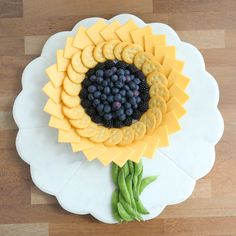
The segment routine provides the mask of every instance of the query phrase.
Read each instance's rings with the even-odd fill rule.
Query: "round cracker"
[[[67,118],[72,119],[80,119],[84,113],[84,110],[82,106],[80,104],[79,106],[71,108],[67,107],[68,106],[63,106],[62,109],[63,113]]]
[[[98,130],[98,125],[92,122],[91,122],[89,126],[83,129],[76,129],[76,131],[80,136],[84,137],[89,138],[96,135],[98,133],[99,129]]]
[[[85,47],[82,52],[81,58],[82,62],[83,63],[85,67],[92,68],[96,66],[97,62],[94,57],[93,55],[93,51],[95,47],[92,45],[88,45],[90,46]]]
[[[155,71],[150,73],[149,73],[146,80],[147,80],[147,84],[150,86],[155,83],[158,82],[162,83],[165,86],[167,86],[168,82],[167,78],[162,73],[156,72]]]
[[[107,42],[106,42],[104,46],[103,47],[103,54],[106,59],[111,60],[115,60],[116,56],[115,58],[114,50],[115,46],[119,43],[121,42],[118,40],[112,40]]]
[[[161,108],[153,107],[155,108],[150,108],[148,111],[152,112],[155,116],[156,120],[156,127],[159,126],[162,120],[162,113],[160,109]]]
[[[72,96],[68,95],[65,91],[62,91],[61,95],[62,101],[66,106],[71,108],[76,107],[79,105],[80,105],[80,100],[79,96]]]
[[[161,97],[166,101],[169,99],[169,91],[166,86],[165,86],[160,83],[156,83],[152,85],[149,90],[149,93],[151,97],[155,97],[157,95]]]
[[[88,70],[88,68],[84,66],[81,60],[81,54],[82,54],[80,50],[79,52],[75,53],[72,58],[71,62],[74,70],[79,73],[86,73]]]
[[[150,98],[149,103],[149,108],[159,108],[161,110],[162,114],[162,116],[164,116],[166,112],[167,108],[167,106],[165,100],[161,97],[157,95],[155,96]]]
[[[123,48],[130,44],[129,42],[122,42],[120,43],[119,43],[115,46],[114,50],[114,54],[116,58],[116,59],[121,60],[122,60],[122,58],[121,54],[123,50]]]
[[[135,136],[135,140],[139,140],[143,138],[145,136],[146,132],[146,126],[143,122],[139,121],[136,122],[131,125],[131,126],[134,131]]]
[[[67,93],[72,96],[78,96],[81,89],[81,85],[80,84],[76,84],[71,81],[68,77],[65,77],[63,83],[63,87],[66,92]]]
[[[134,139],[135,136],[134,131],[131,127],[131,126],[129,127],[124,127],[121,129],[123,133],[123,135],[122,139],[119,144],[120,145],[128,145],[132,143]]]
[[[67,69],[67,72],[69,79],[73,82],[77,84],[79,84],[84,80],[85,76],[85,74],[83,73],[77,73],[73,68],[71,64],[70,63]]]
[[[106,61],[106,59],[103,54],[103,47],[105,43],[106,42],[102,42],[98,44],[97,44],[95,48],[94,47],[93,55],[96,61],[97,61],[101,63]]]
[[[144,62],[153,60],[153,56],[154,57],[152,53],[148,52],[145,52],[141,51],[137,53],[134,58],[134,62],[135,66],[139,69],[141,69],[144,63]]]
[[[136,44],[130,44],[123,48],[122,55],[121,53],[122,57],[122,58],[126,63],[133,64],[135,55],[140,51],[143,51],[142,47],[140,45]]]
[[[140,121],[144,123],[146,127],[146,133],[148,134],[152,133],[155,129],[156,125],[156,118],[154,114],[150,111],[149,112],[145,112],[142,116],[140,120]]]
[[[92,122],[90,116],[89,116],[85,113],[84,113],[81,118],[80,118],[76,120],[70,120],[70,124],[74,127],[80,129],[87,128],[91,123]]]
[[[142,67],[142,71],[146,76],[150,73],[155,71],[162,72],[163,72],[163,68],[160,63],[159,63],[155,61],[145,61]]]
[[[98,126],[98,130],[97,134],[90,138],[91,141],[98,143],[106,141],[110,136],[110,130],[107,128],[102,126]]]
[[[105,141],[105,145],[110,146],[116,145],[116,144],[120,143],[123,137],[123,133],[121,129],[113,128],[111,129],[110,130],[110,137]]]

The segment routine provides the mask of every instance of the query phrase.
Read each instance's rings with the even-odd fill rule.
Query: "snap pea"
[[[117,186],[118,184],[118,178],[119,170],[119,166],[117,166],[114,162],[112,165],[112,177],[113,181]]]
[[[152,176],[144,178],[141,182],[141,184],[139,188],[139,194],[141,194],[145,187],[149,185],[150,183],[154,182],[157,178],[157,176]]]
[[[137,211],[142,214],[149,214],[149,212],[143,205],[140,199],[138,198],[137,202],[136,200]]]
[[[137,189],[138,177],[139,176],[135,175],[133,177],[133,191],[134,189],[133,193],[134,191],[134,197],[136,201],[137,199],[137,195],[136,197],[135,190]]]
[[[134,174],[134,165],[132,161],[128,161],[129,168],[129,172],[130,174]]]
[[[124,175],[124,169],[122,168],[119,173],[118,179],[118,183],[120,190],[124,197],[126,201],[126,202],[131,203],[131,200],[129,192],[127,188],[127,187]]]
[[[126,211],[123,206],[119,201],[117,204],[117,207],[119,214],[122,218],[124,220],[128,222],[128,221],[132,221],[133,219]]]
[[[124,169],[124,177],[126,178],[129,174],[129,166],[127,161],[124,166],[121,168]]]
[[[119,193],[119,201],[122,205],[128,214],[133,218],[139,221],[142,219],[139,213],[133,209],[131,205],[127,203],[121,193]]]
[[[120,216],[117,208],[117,204],[119,200],[119,192],[117,188],[113,193],[112,196],[112,214],[115,219],[119,222],[122,222],[122,218]]]
[[[135,175],[137,175],[138,176],[141,172],[143,168],[142,162],[140,159],[139,163],[135,163],[134,165],[135,169]]]
[[[130,196],[131,200],[131,204],[134,209],[136,209],[136,206],[133,193],[133,188],[132,184],[133,176],[131,173],[126,179],[126,182],[127,186]]]
[[[143,171],[142,169],[141,172],[138,176],[137,185],[135,189],[134,190],[134,195],[136,199],[138,199],[140,186],[142,181]]]

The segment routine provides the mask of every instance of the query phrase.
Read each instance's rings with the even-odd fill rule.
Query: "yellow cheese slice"
[[[115,31],[118,36],[122,41],[133,42],[131,37],[130,32],[138,28],[138,27],[134,22],[133,20],[129,20],[127,23],[122,26],[117,30]]]
[[[84,150],[89,149],[95,146],[95,144],[86,138],[84,138],[80,137],[80,141],[75,143],[71,143],[72,151],[74,152],[78,152]]]
[[[80,142],[80,140],[81,140],[79,135],[72,129],[68,130],[70,131],[60,130],[58,132],[58,142],[61,143],[67,143]]]
[[[168,76],[170,73],[172,69],[173,69],[181,73],[183,69],[184,65],[184,62],[179,60],[167,57],[164,57],[163,64],[162,64],[164,69],[164,73],[168,78]]]
[[[147,26],[142,28],[136,29],[130,32],[132,39],[135,44],[139,44],[144,50],[145,46],[144,41],[144,37],[145,35],[149,35],[152,34],[152,30],[151,26]]]
[[[120,147],[121,152],[122,150],[121,154],[120,154],[115,158],[113,160],[114,163],[121,167],[124,165],[129,158],[134,152],[134,150],[133,150],[129,147]]]
[[[72,37],[68,37],[66,41],[66,43],[64,51],[64,57],[68,59],[70,59],[79,49],[73,46],[73,44],[74,38]]]
[[[177,71],[172,69],[172,70],[169,75],[168,78],[168,88],[172,86],[174,83],[178,85],[180,88],[185,89],[188,85],[190,81],[190,79],[182,74],[178,72]]]
[[[158,136],[160,140],[159,147],[164,147],[169,145],[169,142],[168,129],[167,125],[163,125],[163,126],[158,127],[157,132],[157,136]]]
[[[65,76],[65,72],[59,72],[57,68],[57,65],[55,64],[51,66],[46,69],[46,73],[50,79],[54,86],[55,87],[57,88],[61,86],[64,78]]]
[[[82,49],[83,49],[88,46],[91,45],[93,45],[93,43],[90,39],[86,33],[86,28],[82,26],[80,26],[77,32],[72,45],[77,48]]]
[[[175,111],[173,111],[166,113],[166,114],[163,120],[161,125],[167,125],[168,129],[168,133],[171,134],[176,132],[180,130],[181,128],[179,124],[178,119],[175,113],[173,112]]]
[[[155,46],[165,46],[166,44],[166,35],[156,35],[150,34],[148,35],[144,35],[144,41],[145,47],[145,51],[148,51],[154,54],[155,50]]]
[[[56,103],[60,103],[61,99],[61,89],[62,89],[61,87],[55,88],[50,80],[43,88],[44,89],[42,89],[44,93]]]
[[[155,56],[157,60],[161,63],[163,62],[165,56],[166,57],[167,57],[175,59],[176,55],[176,47],[174,46],[155,46]]]
[[[168,101],[167,106],[167,112],[171,111],[175,111],[174,112],[176,115],[179,120],[183,115],[187,114],[186,113],[186,110],[185,109],[179,101],[174,97],[173,97]]]
[[[104,40],[101,35],[100,33],[107,25],[104,20],[100,19],[102,20],[98,20],[96,23],[86,30],[87,35],[88,35],[91,40],[96,46],[99,43],[104,41]]]
[[[121,27],[121,23],[120,25],[119,21],[113,21],[112,23],[106,26],[105,27],[100,33],[105,40],[108,41],[112,40],[119,39],[116,33],[115,32],[117,29]]]
[[[155,135],[153,134],[149,136],[149,135],[146,136],[143,141],[148,144],[147,145],[147,146],[145,150],[143,155],[148,158],[150,159],[154,157],[153,156],[155,152],[158,147],[160,140],[158,136],[157,135],[156,130]]]
[[[52,116],[51,117],[49,123],[49,127],[51,127],[63,130],[69,131],[71,128],[71,127],[68,121],[66,120],[68,119],[63,118],[65,119],[60,119],[56,117]]]
[[[58,71],[62,71],[60,72],[66,71],[68,66],[70,62],[70,60],[64,57],[64,50],[57,50],[56,56],[57,58],[57,67]]]
[[[133,145],[132,143],[130,147],[134,152],[133,151],[132,155],[130,155],[129,159],[134,162],[137,163],[139,162],[142,157],[147,146],[147,143],[146,143],[142,141],[137,141],[133,143]]]
[[[121,154],[121,151],[119,147],[117,147],[113,146],[115,147],[108,147],[106,152],[105,152],[98,157],[98,159],[102,164],[106,166],[111,163],[113,159],[114,159]]]
[[[88,160],[90,161],[95,159],[101,155],[105,152],[106,152],[107,148],[107,146],[106,148],[103,144],[99,143],[101,144],[97,144],[93,147],[88,149],[83,150],[83,152]]]
[[[64,116],[62,112],[62,106],[59,102],[58,104],[54,102],[50,99],[49,98],[45,106],[44,107],[44,111],[48,113],[53,116],[58,117],[56,118],[63,119],[64,117]]]
[[[174,97],[182,104],[183,104],[189,99],[189,95],[182,89],[177,85],[175,83],[174,86],[173,84],[169,90],[170,94],[170,97]]]

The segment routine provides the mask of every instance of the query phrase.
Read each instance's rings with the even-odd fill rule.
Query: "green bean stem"
[[[119,201],[117,204],[117,207],[119,214],[122,218],[124,220],[128,222],[128,221],[132,221],[133,219],[126,211],[123,206]]]
[[[118,186],[118,180],[119,170],[119,166],[114,163],[112,165],[112,178],[114,183]]]
[[[144,178],[141,182],[141,184],[139,188],[139,194],[141,194],[144,189],[151,183],[155,181],[157,178],[157,176],[152,176]]]
[[[131,203],[131,200],[128,189],[127,188],[127,187],[124,175],[124,169],[122,168],[119,173],[118,179],[118,183],[120,190],[124,197],[126,201],[126,202]]]
[[[117,204],[119,200],[119,192],[117,188],[113,193],[112,196],[112,212],[113,216],[118,222],[122,222],[122,218],[120,216],[118,211]]]

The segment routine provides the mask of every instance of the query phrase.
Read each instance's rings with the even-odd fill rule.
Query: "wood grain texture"
[[[0,236],[26,236],[30,235],[41,236],[75,236],[94,235],[98,236],[123,235],[152,236],[156,235],[169,236],[236,236],[236,154],[235,150],[236,132],[236,78],[236,0],[230,0],[135,0],[100,0],[6,0],[0,0],[0,145]],[[89,215],[79,216],[67,212],[60,207],[55,198],[42,192],[32,183],[29,166],[20,159],[16,151],[15,142],[17,128],[12,119],[12,106],[15,98],[21,89],[21,77],[23,69],[29,62],[40,54],[43,44],[50,35],[60,31],[70,30],[78,21],[87,17],[96,16],[107,18],[123,12],[133,13],[147,22],[160,22],[168,24],[177,31],[181,39],[197,46],[201,51],[205,59],[207,69],[217,80],[221,94],[219,106],[225,121],[225,134],[216,148],[216,161],[212,172],[196,183],[196,187],[191,197],[183,203],[167,207],[159,217],[144,223],[133,222],[128,224],[118,225],[106,225],[99,222]]]

